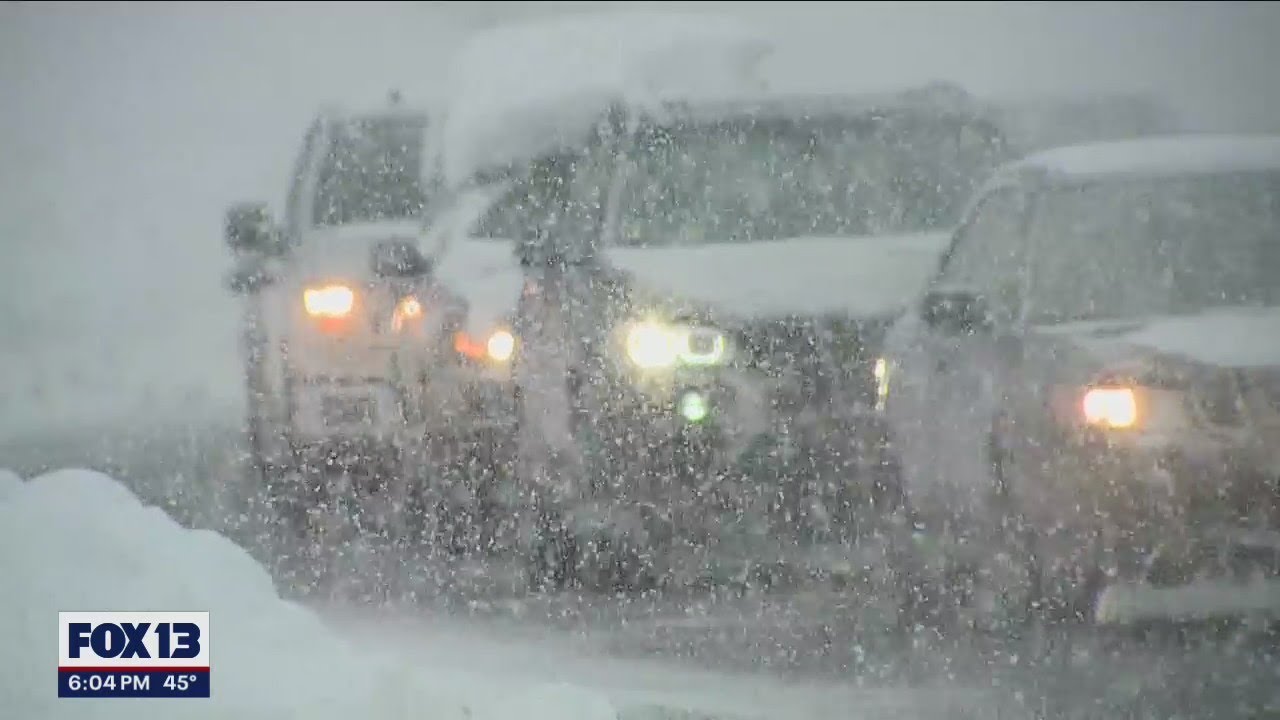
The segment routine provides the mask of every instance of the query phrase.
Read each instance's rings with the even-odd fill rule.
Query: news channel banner
[[[58,698],[210,698],[209,612],[59,612]]]

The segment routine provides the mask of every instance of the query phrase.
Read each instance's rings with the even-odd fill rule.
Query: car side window
[[[974,209],[958,231],[950,254],[935,283],[942,287],[974,290],[984,295],[993,313],[1001,320],[1012,321],[1018,319],[1024,292],[1026,258],[1024,196],[1020,189],[1008,187],[992,191]]]

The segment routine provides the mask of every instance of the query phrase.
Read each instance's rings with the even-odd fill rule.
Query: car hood
[[[935,269],[949,237],[945,232],[907,235],[850,237],[801,237],[777,241],[656,248],[610,248],[605,252],[610,263],[623,272],[643,295],[673,299],[741,317],[767,317],[840,313],[861,317],[876,317],[894,313],[909,303]]]
[[[948,240],[947,232],[854,237],[803,237],[774,241],[737,244],[721,243],[669,248],[609,248],[604,252],[608,262],[622,272],[640,295],[744,318],[801,315],[845,314],[861,317],[879,317],[896,312],[910,302],[934,270]],[[524,281],[509,240],[472,238],[455,234],[446,242],[417,222],[363,224],[313,232],[308,236],[300,269],[311,275],[366,269],[371,242],[395,237],[416,238],[424,252],[434,258],[436,278],[467,301],[469,326],[478,331],[506,321],[515,308]]]
[[[1226,368],[1254,368],[1280,365],[1280,307],[1222,307],[1193,314],[1106,321],[1077,322],[1037,328],[1042,333],[1067,336],[1074,342],[1107,359],[1116,359],[1136,352],[1180,358],[1200,364]]]

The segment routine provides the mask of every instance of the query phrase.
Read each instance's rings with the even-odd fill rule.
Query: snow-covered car
[[[1055,148],[1003,166],[974,197],[934,278],[889,333],[879,369],[881,402],[911,513],[930,542],[918,570],[950,587],[936,593],[943,621],[1000,625],[1056,618],[1103,622],[1208,618],[1280,611],[1280,227],[1280,136],[1177,135]]]
[[[525,282],[516,313],[518,414],[515,481],[540,521],[561,523],[538,539],[534,570],[559,582],[584,579],[583,563],[604,555],[606,582],[656,582],[676,574],[673,547],[687,542],[706,550],[736,517],[743,526],[770,519],[772,527],[742,529],[779,538],[783,527],[838,539],[853,529],[852,512],[868,506],[881,488],[854,464],[875,454],[860,448],[859,424],[874,421],[874,364],[863,347],[911,297],[941,253],[944,229],[974,185],[1003,159],[1000,133],[988,122],[919,102],[914,94],[869,98],[775,96],[750,83],[721,82],[710,96],[662,73],[720,72],[734,64],[709,57],[718,41],[738,58],[755,55],[755,45],[717,34],[688,41],[698,61],[672,63],[685,48],[677,35],[694,27],[681,20],[654,33],[660,51],[637,64],[553,78],[575,85],[531,90],[521,62],[539,63],[564,52],[551,37],[571,26],[582,39],[559,41],[576,52],[618,29],[577,20],[496,32],[463,68],[462,93],[449,108],[444,166],[453,183],[503,188],[499,201],[472,233],[472,241],[505,241],[520,258]],[[531,48],[538,31],[548,43],[537,60],[495,61],[507,47]],[[631,28],[617,43],[636,47],[645,34]],[[632,96],[626,81],[639,77],[642,96]],[[610,552],[582,552],[608,543]],[[626,55],[614,48],[601,61]]]
[[[271,527],[309,548],[329,545],[314,539],[322,520],[348,520],[360,513],[362,526],[377,528],[398,542],[441,540],[436,530],[476,529],[488,480],[471,466],[498,467],[490,458],[510,431],[488,421],[512,417],[510,412],[485,411],[505,381],[513,345],[510,331],[492,326],[481,336],[469,321],[469,304],[452,286],[467,284],[467,272],[485,261],[445,247],[429,232],[429,215],[440,177],[429,166],[430,115],[398,102],[362,114],[326,110],[310,125],[295,163],[282,224],[276,225],[264,203],[239,203],[226,211],[225,239],[236,259],[227,285],[243,297],[243,336],[251,473],[247,495],[264,499]]]

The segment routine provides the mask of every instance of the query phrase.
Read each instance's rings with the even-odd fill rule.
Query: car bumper
[[[1226,526],[1278,527],[1280,515],[1280,443],[1242,442],[1200,435],[1172,438],[1111,438],[1101,434],[1084,435],[1071,449],[1075,465],[1089,469],[1077,486],[1082,505],[1116,521],[1128,534],[1143,529],[1159,535],[1174,531],[1196,535]]]
[[[328,500],[336,497],[357,498],[385,497],[402,498],[411,491],[403,485],[400,450],[379,437],[362,436],[296,442],[291,445],[292,456],[291,471],[280,478],[273,492],[309,508],[321,508]]]
[[[650,395],[618,417],[587,431],[607,434],[594,444],[603,445],[610,439],[629,438],[637,448],[624,475],[667,466],[725,480],[733,478],[745,482],[744,493],[768,495],[780,503],[779,492],[795,503],[819,503],[830,512],[881,497],[885,491],[898,489],[889,472],[883,421],[871,408],[859,403],[790,404],[777,401],[786,391],[776,380],[755,373],[725,373],[675,385],[658,399]],[[704,397],[708,410],[706,418],[694,423],[680,411],[680,398],[690,392]]]
[[[353,436],[337,438],[311,439],[300,442],[296,441],[292,444],[293,456],[300,466],[320,468],[328,468],[360,462],[376,463],[389,469],[393,468],[399,456],[398,448],[381,437],[370,435]]]
[[[479,378],[465,383],[460,387],[456,399],[456,404],[449,408],[447,413],[441,412],[440,417],[449,417],[454,433],[467,434],[486,430],[505,431],[514,428],[517,418],[517,411],[514,385],[508,381]]]
[[[1255,614],[1280,615],[1280,455],[1276,451],[1280,444],[1199,435],[1159,438],[1088,433],[1056,454],[1062,457],[1053,475],[1038,479],[1059,489],[1039,496],[1037,527],[1062,527],[1069,532],[1046,533],[1042,543],[1075,544],[1077,550],[1087,550],[1107,579],[1095,599],[1094,614],[1098,622],[1122,624],[1148,620],[1199,620]]]
[[[340,377],[308,376],[290,378],[286,392],[289,402],[290,440],[295,447],[336,447],[345,444],[391,444],[396,433],[403,426],[404,418],[401,397],[390,383],[375,377]]]
[[[1198,622],[1227,620],[1256,617],[1270,622],[1280,616],[1280,580],[1255,577],[1225,584],[1219,580],[1196,580],[1177,586],[1158,586],[1148,583],[1120,582],[1109,585],[1102,590],[1094,605],[1094,619],[1100,625],[1132,625],[1149,622]]]
[[[414,408],[415,424],[421,426],[425,434],[434,438],[464,437],[487,431],[507,431],[514,427],[516,420],[515,386],[508,373],[486,368],[459,367],[443,370],[423,381],[410,391],[409,395]]]

